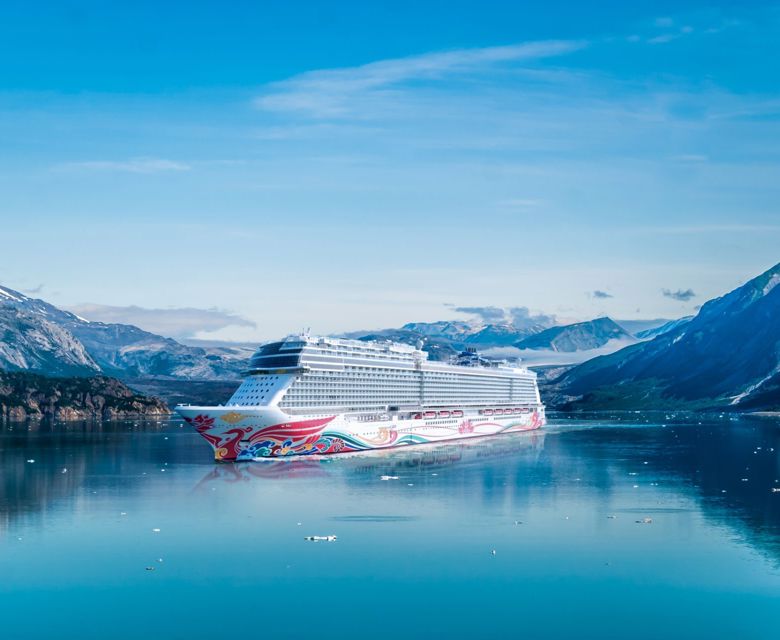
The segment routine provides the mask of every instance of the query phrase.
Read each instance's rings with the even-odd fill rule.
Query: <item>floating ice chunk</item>
[[[394,480],[398,480],[400,476],[383,475],[381,477],[380,475],[380,480],[385,481]]]
[[[650,524],[653,522],[652,518],[646,517],[640,520],[636,520],[635,522],[639,524]]]
[[[29,463],[35,463],[35,460],[33,459],[27,459],[26,462]]]
[[[153,528],[152,531],[153,532],[157,533],[161,532],[161,529],[159,528]]]
[[[67,473],[67,468],[63,468],[61,472],[63,474]]]
[[[321,542],[321,541],[330,542],[334,542],[337,540],[337,536],[335,535],[318,536],[314,535],[315,536],[306,536],[304,539],[308,541]]]

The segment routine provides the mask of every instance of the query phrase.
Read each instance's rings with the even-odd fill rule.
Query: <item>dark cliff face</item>
[[[139,416],[166,416],[171,412],[161,400],[135,393],[120,381],[105,376],[66,378],[51,378],[29,373],[19,372],[8,373],[0,372],[0,419],[17,420],[46,417],[63,420],[76,419],[116,419]]]
[[[631,346],[610,355],[591,360],[567,372],[556,382],[557,404],[583,408],[614,408],[621,402],[623,408],[667,407],[689,404],[697,408],[775,408],[780,367],[780,263],[773,268],[730,293],[706,303],[696,317],[650,341]]]

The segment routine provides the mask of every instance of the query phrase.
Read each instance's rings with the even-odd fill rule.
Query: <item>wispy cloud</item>
[[[518,328],[524,328],[536,325],[541,325],[550,326],[556,324],[556,315],[550,314],[538,313],[534,314],[526,307],[510,307],[507,311],[513,325]]]
[[[35,295],[41,293],[44,288],[44,284],[39,284],[38,286],[27,289],[22,289],[22,292],[29,295]]]
[[[501,200],[497,203],[498,207],[513,209],[522,209],[520,210],[537,208],[543,205],[544,201],[540,199],[528,198],[511,198],[507,199]]]
[[[227,327],[246,327],[255,328],[256,324],[252,321],[230,312],[218,309],[178,308],[162,309],[144,308],[136,306],[114,306],[88,303],[68,307],[68,310],[88,320],[109,323],[131,324],[154,333],[173,338],[188,338],[205,333],[218,331]]]
[[[641,29],[642,34],[635,33],[625,38],[630,42],[640,42],[652,45],[661,45],[695,34],[711,35],[719,33],[728,28],[740,25],[739,21],[732,19],[725,19],[714,10],[704,10],[674,17],[668,16],[658,17]]]
[[[402,58],[382,60],[350,68],[316,70],[270,85],[266,94],[255,99],[256,106],[269,111],[298,112],[314,117],[328,118],[346,116],[354,112],[355,101],[368,95],[380,96],[406,82],[423,79],[436,79],[448,74],[471,72],[484,67],[505,63],[537,60],[565,54],[583,48],[587,43],[580,41],[542,41],[510,45],[436,52]]]
[[[456,307],[454,311],[465,314],[477,316],[483,321],[487,323],[500,323],[506,321],[506,313],[504,309],[493,306],[485,306],[481,307]]]
[[[672,291],[668,289],[663,289],[661,294],[665,297],[680,301],[686,302],[690,300],[697,295],[695,293],[692,289],[689,288],[685,290],[679,289],[676,291]]]
[[[107,160],[72,162],[58,165],[58,169],[128,172],[142,174],[176,171],[187,171],[191,169],[190,165],[185,163],[161,158],[138,157],[125,160]]]
[[[650,227],[636,227],[630,233],[639,234],[677,235],[716,234],[745,234],[768,233],[780,233],[780,225],[766,224],[701,224],[697,225],[662,226]]]

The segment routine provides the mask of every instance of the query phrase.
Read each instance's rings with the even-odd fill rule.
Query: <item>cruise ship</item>
[[[545,423],[544,406],[541,401],[535,373],[519,365],[487,360],[472,350],[463,351],[449,362],[430,361],[421,344],[414,346],[392,342],[370,342],[299,334],[260,346],[250,360],[246,378],[225,405],[213,406],[178,405],[175,410],[213,446],[216,461],[238,461],[289,456],[333,454],[448,441],[537,429]]]

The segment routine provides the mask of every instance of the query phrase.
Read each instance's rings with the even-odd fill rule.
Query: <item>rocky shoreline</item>
[[[157,417],[170,415],[170,410],[162,400],[136,393],[119,380],[104,376],[86,377],[52,378],[24,372],[0,372],[0,420],[15,421],[48,418],[60,420],[81,420],[85,419],[110,420],[138,417]]]

